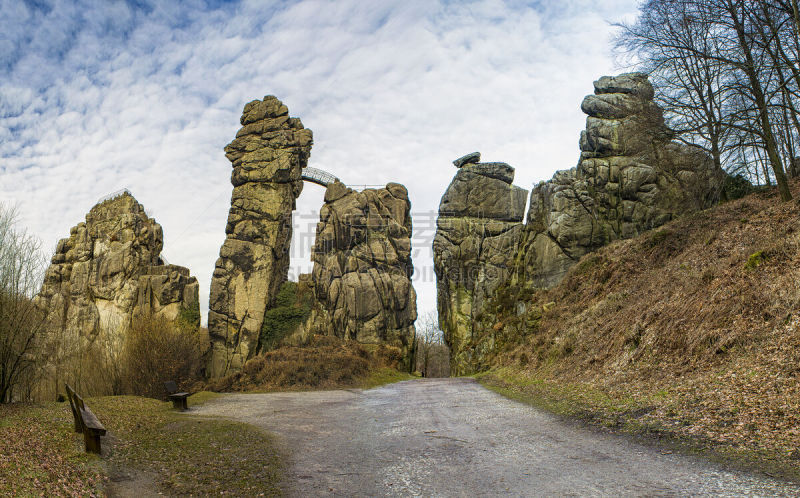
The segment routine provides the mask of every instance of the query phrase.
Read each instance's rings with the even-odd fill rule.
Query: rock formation
[[[245,105],[237,138],[224,149],[233,166],[232,181],[234,187],[224,243],[214,271],[211,285],[208,323],[212,349],[208,372],[211,378],[238,372],[256,352],[284,343],[302,342],[311,334],[333,335],[366,343],[387,343],[405,350],[412,340],[416,315],[416,298],[410,279],[413,270],[410,258],[411,223],[407,191],[402,185],[389,183],[386,188],[356,192],[348,188],[332,175],[321,170],[305,171],[312,143],[312,133],[296,118],[290,118],[286,107],[275,97],[269,96]],[[289,253],[292,232],[291,215],[303,186],[304,179],[327,187],[313,254],[314,268],[311,276],[303,276],[303,288],[313,287],[312,311],[307,320],[286,336],[276,337],[278,331],[262,330],[266,310],[275,311],[277,293],[288,277]]]
[[[719,199],[724,175],[702,150],[672,142],[670,130],[664,125],[662,110],[652,101],[654,91],[645,74],[630,73],[614,77],[603,77],[594,83],[595,93],[586,97],[580,107],[588,115],[586,129],[581,134],[579,164],[570,170],[556,172],[551,180],[539,184],[533,190],[526,224],[520,223],[519,206],[524,206],[524,196],[519,201],[510,186],[509,168],[476,164],[475,154],[454,161],[460,170],[443,196],[434,247],[434,262],[436,267],[440,322],[451,350],[451,368],[454,373],[465,373],[475,370],[488,352],[495,348],[491,311],[485,300],[501,285],[515,285],[525,288],[547,288],[558,284],[567,272],[583,255],[615,240],[632,237],[663,224],[679,215],[711,206]]]
[[[515,169],[504,163],[479,163],[480,154],[474,153],[453,161],[459,170],[441,200],[436,235],[433,243],[435,272],[437,276],[437,301],[439,313],[439,322],[451,351],[451,373],[456,376],[467,372],[460,366],[471,363],[473,338],[481,331],[476,329],[486,299],[492,296],[498,286],[510,278],[522,233],[527,191],[512,185]]]
[[[664,124],[662,111],[652,100],[654,91],[645,74],[629,73],[614,77],[603,77],[594,83],[595,94],[585,97],[581,107],[588,116],[586,130],[581,133],[580,144],[581,154],[579,164],[570,170],[557,172],[550,181],[540,183],[532,192],[519,278],[535,287],[550,287],[560,282],[567,270],[584,255],[615,240],[633,237],[663,224],[681,214],[709,207],[718,201],[724,176],[714,165],[712,159],[700,149],[671,142],[670,131]]]
[[[411,229],[410,204],[406,187],[392,182],[380,189],[366,189],[358,193],[337,181],[326,188],[325,205],[321,208],[312,258],[314,264],[310,282],[313,287],[316,303],[305,328],[306,333],[336,336],[365,343],[394,345],[405,351],[411,345],[416,317],[416,295],[410,280],[413,270],[411,258]]]
[[[132,317],[139,313],[163,316],[170,320],[176,319],[183,308],[191,310],[199,318],[198,301],[198,284],[187,268],[164,263],[160,255],[163,245],[162,227],[153,219],[148,217],[144,209],[129,192],[125,192],[95,205],[86,216],[86,220],[73,227],[68,238],[61,239],[44,278],[42,289],[35,299],[36,305],[47,312],[49,324],[71,337],[81,337],[91,341],[100,333],[122,333],[130,323]]]
[[[211,282],[208,325],[212,348],[208,373],[213,378],[239,369],[256,349],[265,310],[274,300],[280,285],[286,280],[289,263],[289,248],[291,240],[291,213],[302,188],[301,169],[306,166],[312,143],[312,131],[304,128],[299,119],[289,117],[287,107],[272,95],[260,101],[256,100],[245,105],[240,121],[242,126],[235,138],[225,149],[227,158],[233,163],[231,181],[234,187],[226,229],[226,238],[220,251]]]

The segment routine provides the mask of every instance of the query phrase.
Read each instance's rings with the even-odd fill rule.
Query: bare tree
[[[0,203],[0,402],[7,403],[30,392],[37,365],[37,349],[44,322],[43,314],[34,306],[32,299],[40,287],[44,261],[40,252],[40,242],[25,231],[16,228],[16,210]]]
[[[621,31],[616,41],[617,50],[631,57],[640,68],[650,73],[659,92],[657,96],[667,112],[670,124],[683,140],[706,148],[716,163],[729,171],[741,167],[742,158],[757,160],[768,172],[763,177],[766,184],[774,179],[782,200],[791,200],[784,165],[791,165],[800,134],[797,99],[800,92],[800,68],[797,63],[800,44],[797,27],[796,2],[787,0],[648,0],[641,5],[639,18],[632,24],[620,24]],[[758,176],[759,167],[746,167]]]
[[[721,61],[712,59],[709,54],[719,51],[719,39],[712,23],[708,22],[709,12],[683,0],[649,1],[643,5],[640,17],[635,24],[620,24],[621,31],[616,40],[616,49],[623,55],[632,57],[641,70],[649,73],[658,92],[656,96],[658,102],[667,112],[669,126],[677,132],[677,139],[702,147],[710,153],[716,165],[722,168],[723,158],[730,145],[732,130],[728,119],[726,86],[729,75],[727,67]]]
[[[449,377],[449,350],[445,344],[442,330],[438,326],[437,314],[433,312],[427,312],[418,320],[414,344],[415,342],[414,368],[424,377]]]
[[[727,12],[730,25],[735,33],[738,44],[739,59],[733,59],[733,65],[745,74],[749,84],[743,87],[752,99],[758,113],[758,133],[763,141],[765,150],[774,174],[782,200],[787,201],[792,199],[780,155],[770,111],[769,103],[770,67],[765,67],[763,56],[759,52],[756,40],[758,35],[758,20],[753,15],[751,0],[721,0],[723,11]]]

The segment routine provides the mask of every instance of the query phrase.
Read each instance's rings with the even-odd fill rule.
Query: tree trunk
[[[760,81],[756,73],[755,64],[750,45],[747,40],[743,22],[743,18],[739,18],[734,3],[729,0],[727,4],[742,53],[745,58],[745,63],[742,67],[750,83],[750,89],[758,109],[760,125],[767,155],[777,183],[781,200],[788,201],[792,199],[787,180],[778,151],[778,146],[772,129],[765,95]]]

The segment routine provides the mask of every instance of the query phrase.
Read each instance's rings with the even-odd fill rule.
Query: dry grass
[[[108,436],[103,438],[103,456],[99,457],[84,452],[82,436],[74,432],[68,403],[47,403],[0,405],[0,496],[105,496],[113,485],[118,487],[126,482],[111,483],[119,476],[134,474],[146,476],[144,484],[151,489],[128,489],[141,494],[196,495],[231,494],[237,496],[281,495],[279,484],[283,464],[270,436],[257,428],[236,422],[203,419],[172,411],[170,403],[134,396],[86,398],[86,402],[108,430]],[[189,398],[190,407],[215,395],[211,393],[199,393]],[[137,482],[130,485],[141,487],[143,483]]]
[[[43,404],[19,403],[15,404],[0,404],[0,496],[92,496],[102,493],[103,474],[99,458],[85,453],[73,430],[72,416],[67,403],[51,403]]]
[[[107,457],[111,475],[123,472],[138,471],[154,477],[153,485],[160,492],[170,496],[181,495],[201,496],[227,494],[238,496],[272,496],[281,494],[279,487],[283,464],[270,435],[255,427],[241,423],[196,417],[175,412],[169,403],[141,397],[117,396],[91,399],[92,408],[115,439]],[[190,408],[209,396],[206,392],[189,397]]]
[[[399,348],[383,345],[368,345],[327,336],[315,336],[309,344],[304,346],[284,346],[262,354],[248,361],[241,372],[216,380],[209,381],[208,388],[215,391],[263,391],[329,389],[351,387],[360,387],[366,384],[375,384],[370,379],[383,370],[396,368],[402,357]]]
[[[512,368],[527,378],[560,386],[573,385],[642,407],[632,419],[641,425],[655,424],[675,434],[694,437],[800,465],[800,317],[800,207],[797,202],[782,203],[770,193],[753,195],[676,221],[632,240],[618,242],[584,258],[554,290],[533,294],[528,309],[537,310],[536,327],[527,329],[519,345],[498,354],[493,364]],[[524,317],[514,317],[513,308],[501,308],[500,321],[521,322]],[[794,196],[800,195],[800,185],[794,183]]]

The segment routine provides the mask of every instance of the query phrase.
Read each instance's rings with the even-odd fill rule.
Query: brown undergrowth
[[[308,345],[300,346],[284,346],[257,356],[247,362],[242,371],[216,380],[209,381],[208,388],[214,391],[256,391],[331,389],[351,387],[370,387],[376,383],[375,379],[379,377],[391,382],[407,377],[396,370],[402,356],[401,351],[397,348],[385,345],[369,345],[328,336],[314,336]],[[392,370],[398,375],[387,375]]]
[[[85,453],[82,435],[74,433],[72,416],[68,403],[47,402],[0,405],[0,496],[151,496],[157,494],[199,496],[226,494],[237,496],[273,496],[282,494],[279,485],[283,470],[283,457],[278,453],[272,436],[257,428],[237,422],[202,418],[174,411],[170,403],[135,396],[86,397],[87,403],[109,432],[102,439],[102,456]],[[206,392],[189,397],[190,408],[216,396]]]
[[[104,474],[98,458],[83,451],[73,431],[73,422],[67,403],[53,403],[42,404],[24,403],[0,404],[0,496],[96,496],[101,494]]]
[[[800,205],[795,201],[783,203],[771,192],[752,195],[672,222],[635,239],[619,241],[583,258],[558,286],[548,291],[532,292],[508,288],[499,293],[507,304],[497,302],[499,329],[516,327],[515,340],[493,358],[492,365],[503,378],[515,377],[515,383],[554,399],[564,396],[576,402],[574,411],[594,411],[608,424],[643,427],[702,440],[743,455],[779,462],[782,467],[800,469],[800,242]],[[508,296],[523,296],[524,308]],[[800,196],[800,184],[793,183],[794,197]]]

